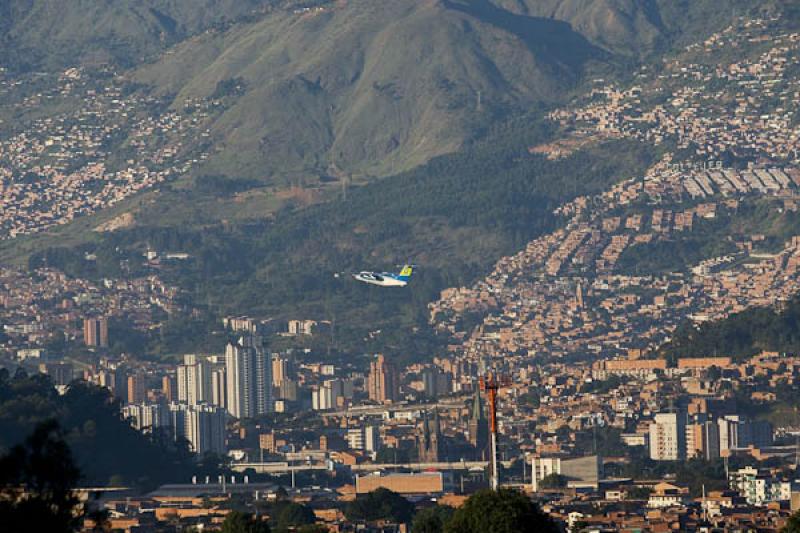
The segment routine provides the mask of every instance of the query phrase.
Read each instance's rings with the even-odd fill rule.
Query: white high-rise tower
[[[229,343],[226,348],[225,360],[227,385],[226,389],[227,399],[227,410],[233,416],[239,418],[250,418],[265,414],[273,411],[272,384],[272,364],[270,355],[264,351],[260,337],[252,335],[240,338],[236,343]]]

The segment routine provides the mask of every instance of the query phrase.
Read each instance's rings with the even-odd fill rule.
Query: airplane
[[[405,287],[408,283],[412,274],[413,266],[406,264],[398,274],[383,272],[382,273],[365,271],[352,274],[353,278],[358,281],[383,287]]]

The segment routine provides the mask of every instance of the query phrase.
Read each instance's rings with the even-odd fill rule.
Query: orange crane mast
[[[499,389],[510,385],[512,380],[507,376],[501,376],[497,377],[491,372],[484,376],[480,377],[480,387],[487,395],[489,410],[488,414],[489,418],[490,442],[490,485],[492,489],[496,491],[499,486],[499,478],[497,454],[497,394]]]

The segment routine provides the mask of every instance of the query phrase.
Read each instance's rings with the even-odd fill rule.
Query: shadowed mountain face
[[[449,9],[462,12],[474,18],[485,22],[518,38],[531,52],[540,56],[552,65],[566,67],[576,73],[589,59],[609,59],[609,54],[594,46],[582,35],[576,33],[568,23],[549,18],[517,14],[499,7],[488,0],[443,0],[443,5]]]
[[[242,78],[246,89],[215,123],[211,135],[221,149],[210,161],[213,171],[259,177],[297,173],[346,173],[385,175],[415,166],[437,155],[455,150],[480,125],[505,112],[557,99],[576,83],[588,61],[604,61],[608,55],[560,21],[510,13],[485,0],[471,2],[400,0],[389,2],[352,0],[330,4],[310,12],[275,12],[254,23],[236,26],[228,31],[205,34],[179,47],[160,61],[140,69],[137,78],[165,93],[178,93],[177,101],[212,94],[221,81]]]
[[[514,13],[563,21],[569,23],[574,31],[582,35],[596,46],[623,56],[646,57],[654,52],[662,51],[673,44],[695,42],[699,37],[720,29],[734,17],[747,14],[758,8],[769,10],[777,4],[788,3],[792,0],[764,0],[757,2],[750,0],[492,0],[496,5]]]

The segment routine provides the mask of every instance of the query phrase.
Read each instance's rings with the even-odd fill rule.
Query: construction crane
[[[481,390],[485,392],[488,400],[489,412],[490,447],[490,485],[492,490],[497,491],[499,484],[499,478],[497,454],[497,393],[500,388],[509,386],[511,383],[510,377],[502,375],[497,377],[490,372],[485,376],[480,377],[480,384]]]

